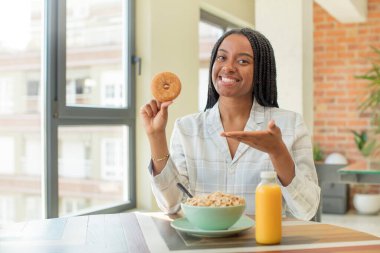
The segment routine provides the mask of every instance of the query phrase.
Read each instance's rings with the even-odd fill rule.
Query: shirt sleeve
[[[309,220],[315,215],[318,209],[320,200],[320,188],[318,184],[318,180],[313,158],[311,138],[308,133],[301,114],[296,114],[296,120],[295,141],[290,151],[295,165],[295,176],[290,184],[286,187],[282,186],[283,196],[291,214],[298,219]]]
[[[184,152],[184,150],[181,141],[181,135],[179,129],[179,119],[175,123],[170,143],[170,156],[164,168],[159,175],[153,176],[153,164],[151,160],[148,168],[151,176],[151,183],[152,191],[156,199],[158,205],[161,210],[165,213],[170,214],[178,212],[180,208],[180,203],[185,197],[183,193],[178,189],[176,184],[180,182],[186,187],[188,188],[189,183]]]

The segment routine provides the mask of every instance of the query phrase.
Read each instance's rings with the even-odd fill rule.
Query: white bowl
[[[355,208],[359,213],[364,214],[377,214],[380,210],[380,194],[361,194],[357,193],[356,195],[355,193],[353,200],[353,204]]]
[[[339,153],[332,153],[326,157],[325,162],[327,164],[344,164],[342,165],[348,164],[348,162],[345,156]]]

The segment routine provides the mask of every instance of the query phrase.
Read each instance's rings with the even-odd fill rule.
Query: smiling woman
[[[181,183],[187,187],[193,195],[206,194],[217,191],[245,197],[247,205],[246,213],[255,214],[255,191],[261,171],[270,170],[277,172],[279,182],[282,186],[282,193],[285,200],[283,212],[307,220],[313,217],[318,207],[320,190],[313,161],[311,141],[302,118],[299,114],[278,108],[276,78],[276,70],[273,50],[268,40],[260,33],[248,28],[230,30],[221,36],[213,48],[209,72],[208,98],[205,111],[178,119],[175,124],[171,140],[170,151],[166,140],[166,128],[168,116],[168,108],[172,102],[160,103],[154,99],[141,108],[140,113],[146,133],[149,139],[152,159],[149,167],[152,177],[152,187],[160,208],[165,212],[173,213],[178,211],[184,196],[176,187],[176,183]],[[164,157],[168,159],[158,161],[156,157]]]

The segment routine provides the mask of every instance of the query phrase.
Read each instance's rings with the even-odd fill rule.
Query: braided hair
[[[242,34],[249,40],[254,54],[254,67],[253,90],[252,96],[255,98],[260,105],[268,107],[278,107],[277,97],[276,74],[276,68],[274,54],[271,44],[267,38],[259,32],[248,28],[244,28],[240,29],[233,29],[228,31],[221,36],[215,44],[211,54],[209,73],[208,96],[205,110],[213,107],[218,100],[219,96],[212,82],[212,71],[218,50],[221,44],[226,37],[232,34]]]

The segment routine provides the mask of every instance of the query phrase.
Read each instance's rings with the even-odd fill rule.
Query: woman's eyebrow
[[[249,57],[253,59],[253,56],[251,54],[247,53],[240,53],[237,55],[241,56],[245,56]],[[223,52],[228,53],[228,51],[224,49],[218,49],[218,51],[222,51]]]
[[[242,56],[246,56],[249,57],[253,59],[253,56],[248,53],[239,53],[238,55]]]

